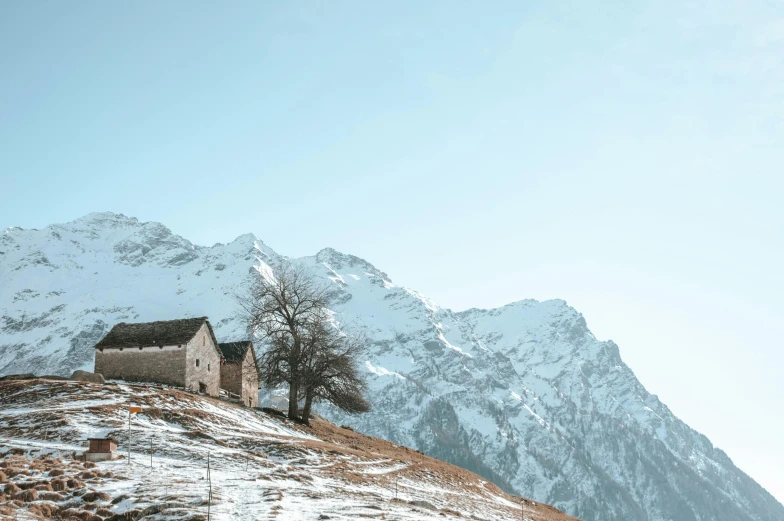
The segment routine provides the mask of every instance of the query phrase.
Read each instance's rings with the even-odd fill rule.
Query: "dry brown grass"
[[[108,501],[112,498],[106,493],[98,491],[90,491],[82,496],[83,501],[89,502],[102,501]]]
[[[114,513],[113,511],[109,509],[104,507],[99,507],[95,512],[96,515],[103,517],[110,517],[115,514]]]
[[[333,465],[323,470],[326,474],[355,483],[366,483],[370,478],[390,486],[396,475],[422,481],[435,481],[446,487],[452,486],[458,491],[471,492],[477,495],[487,497],[489,502],[493,503],[493,496],[499,496],[519,505],[522,498],[505,493],[494,484],[490,483],[473,473],[445,462],[429,457],[418,451],[383,440],[342,428],[324,420],[313,419],[310,426],[295,425],[296,429],[318,437],[321,441],[307,441],[301,444],[302,448],[318,451],[325,454],[342,455],[353,455],[365,460],[389,459],[395,464],[405,464],[406,467],[396,472],[377,476],[369,476],[351,462],[336,458]],[[548,505],[528,501],[528,519],[535,521],[575,521],[577,520]]]
[[[46,501],[53,501],[58,502],[63,500],[64,496],[57,492],[44,491],[39,493],[39,499]]]
[[[71,514],[70,517],[80,521],[103,521],[103,518],[89,511],[85,510],[81,510]]]
[[[105,520],[107,521],[134,521],[141,515],[141,510],[137,509],[133,509],[121,514],[115,514],[110,517]]]
[[[163,415],[163,410],[157,407],[149,407],[144,409],[142,414],[152,419],[161,419]]]
[[[5,471],[7,478],[11,478],[15,477],[19,475],[28,475],[31,473],[30,472],[26,470],[21,468],[11,467],[7,467]]]
[[[66,520],[71,519],[79,510],[76,508],[62,508],[59,513],[59,517]]]
[[[55,503],[44,502],[42,503],[37,503],[29,506],[28,510],[35,515],[47,519],[49,519],[57,515],[59,511],[59,508]]]
[[[22,490],[17,484],[13,483],[9,483],[5,485],[4,489],[4,493],[7,495],[12,496],[18,493]]]
[[[38,492],[34,489],[27,489],[29,490],[24,490],[16,494],[13,498],[25,502],[30,502],[38,500]]]
[[[74,478],[68,478],[66,482],[68,487],[68,488],[75,489],[83,488],[85,485],[83,482],[78,479]]]

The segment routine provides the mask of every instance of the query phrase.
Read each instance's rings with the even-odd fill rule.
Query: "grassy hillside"
[[[559,521],[572,519],[551,507],[511,496],[474,474],[406,448],[316,419],[311,428],[295,424],[277,416],[206,397],[155,386],[109,383],[104,385],[39,379],[0,382],[0,490],[0,519],[78,519],[83,521],[152,519],[161,520],[227,520],[275,520],[358,519],[432,520],[439,519],[512,520]],[[95,464],[79,461],[88,437],[113,436],[118,442],[121,459]],[[129,435],[127,410],[131,404],[144,410],[133,417]]]

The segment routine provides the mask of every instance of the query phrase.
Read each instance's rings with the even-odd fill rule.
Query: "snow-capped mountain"
[[[638,382],[613,342],[596,340],[581,315],[562,301],[522,301],[492,310],[449,311],[417,292],[394,284],[390,277],[362,259],[326,248],[314,256],[287,260],[252,235],[244,235],[229,243],[206,247],[196,246],[161,225],[110,213],[99,213],[41,230],[7,229],[0,236],[0,374],[25,372],[59,374],[92,367],[94,343],[115,323],[208,315],[221,342],[243,338],[246,330],[237,316],[236,301],[256,272],[273,270],[285,260],[307,266],[335,288],[332,308],[343,325],[364,331],[372,342],[366,366],[371,384],[372,413],[348,418],[335,411],[322,409],[333,421],[352,424],[358,430],[409,446],[481,474],[506,489],[548,503],[587,521],[783,521],[784,507],[732,463],[728,456],[686,425]]]

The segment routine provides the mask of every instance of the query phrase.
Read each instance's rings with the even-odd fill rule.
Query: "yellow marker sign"
[[[142,412],[142,408],[140,407],[131,406],[130,408],[129,406],[129,413],[138,413]]]

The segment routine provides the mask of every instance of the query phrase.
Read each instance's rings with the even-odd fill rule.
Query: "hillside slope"
[[[453,519],[502,520],[563,521],[574,520],[551,507],[504,494],[498,487],[469,472],[396,445],[316,420],[312,428],[293,424],[279,417],[218,400],[161,387],[112,383],[101,385],[66,381],[30,380],[0,382],[0,459],[5,500],[0,497],[1,514],[23,519],[32,514],[96,521],[103,519],[132,521],[138,518],[205,520],[208,506],[212,520],[253,520],[380,519],[417,520]],[[84,450],[86,437],[111,436],[118,440],[123,459],[85,466],[71,456]],[[128,428],[128,405],[142,406],[143,412],[133,417],[130,434]],[[127,457],[130,436],[132,449],[130,466]]]
[[[326,408],[319,409],[327,418],[467,468],[507,489],[556,506],[570,514],[591,521],[784,521],[784,506],[733,464],[729,457],[682,421],[641,385],[613,342],[596,339],[579,313],[562,301],[520,301],[497,309],[456,312],[441,307],[418,292],[395,284],[389,276],[363,259],[326,249],[311,257],[287,260],[250,234],[210,247],[196,246],[157,223],[144,223],[122,215],[102,213],[38,230],[6,229],[0,236],[0,373],[69,374],[73,369],[93,367],[93,345],[116,322],[157,320],[189,316],[209,316],[220,342],[245,338],[245,329],[236,312],[235,295],[245,291],[253,276],[271,276],[282,262],[301,264],[334,289],[331,307],[342,325],[365,332],[371,343],[365,366],[370,382],[371,414],[351,418]]]

